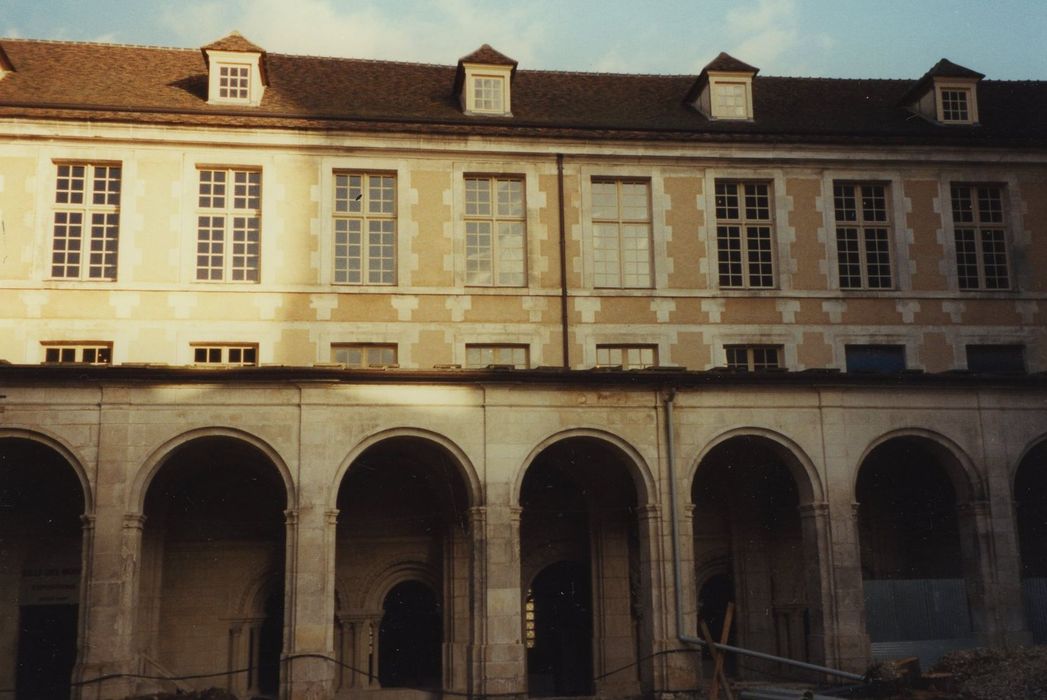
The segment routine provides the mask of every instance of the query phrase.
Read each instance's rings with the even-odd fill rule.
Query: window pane
[[[906,367],[905,362],[905,347],[900,345],[849,345],[845,346],[846,366],[847,372],[879,372],[883,373],[903,371]]]

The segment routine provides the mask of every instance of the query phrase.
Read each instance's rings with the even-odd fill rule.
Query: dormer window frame
[[[714,120],[753,121],[752,80],[752,75],[741,73],[718,73],[708,72],[709,104],[709,118]],[[726,113],[720,102],[722,87],[739,85],[743,87],[744,97],[743,114],[731,113]]]
[[[210,49],[205,49],[208,67],[208,103],[218,105],[241,106],[258,106],[261,102],[265,87],[263,80],[261,61],[262,53],[235,51],[225,51]],[[247,97],[228,95],[231,86],[227,82],[223,85],[223,78],[229,79],[228,70],[241,71],[246,68]],[[242,90],[241,86],[235,86],[236,91]],[[236,80],[243,79],[237,75]],[[223,69],[227,70],[223,77]]]
[[[936,118],[937,122],[943,125],[973,125],[979,123],[977,96],[977,81],[965,79],[950,79],[934,78],[934,87]],[[964,94],[966,113],[966,118],[955,118],[946,108],[946,97],[948,93]]]
[[[512,66],[499,66],[493,65],[463,63],[465,74],[464,86],[461,97],[463,101],[462,110],[468,115],[511,117],[511,82]],[[482,81],[496,81],[500,88],[499,98],[500,107],[484,107],[478,101],[478,90]]]
[[[218,73],[218,93],[216,97],[216,101],[231,103],[251,104],[251,85],[252,67],[250,63],[240,62],[221,61],[216,63],[215,67]],[[243,75],[233,75],[233,71],[239,72],[243,70]],[[227,94],[240,91],[245,93],[241,95]],[[243,85],[234,85],[233,81],[239,82],[243,80]]]

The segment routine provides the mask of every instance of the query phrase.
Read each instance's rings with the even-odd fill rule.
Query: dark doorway
[[[540,572],[533,582],[528,600],[529,607],[533,604],[534,626],[533,646],[527,649],[528,682],[529,694],[533,696],[564,696],[589,695],[593,694],[592,622],[590,574],[585,564],[573,561],[563,561],[549,566]]]
[[[731,578],[726,572],[710,576],[702,585],[698,595],[698,607],[700,616],[706,623],[714,640],[721,641],[728,603],[734,602],[734,586]],[[733,675],[735,654],[728,654],[725,658],[725,667],[728,673]],[[728,638],[728,643],[733,645],[735,634],[734,620],[732,624]],[[712,658],[707,648],[703,650],[703,658]]]
[[[1034,644],[1047,644],[1047,442],[1042,442],[1028,453],[1019,466],[1014,485],[1014,495],[1021,560],[1021,573],[1027,620]]]
[[[434,593],[429,587],[419,581],[405,581],[393,587],[387,595],[383,604],[383,615],[379,632],[379,681],[382,687],[441,688],[442,630],[441,611]]]
[[[282,646],[284,608],[282,592],[284,586],[280,586],[278,591],[269,596],[265,605],[265,617],[260,630],[258,654],[258,688],[261,693],[274,697],[278,695]]]
[[[16,699],[21,700],[67,700],[70,696],[70,679],[76,656],[77,617],[78,605],[35,605],[21,607],[19,615],[19,637],[16,678]]]

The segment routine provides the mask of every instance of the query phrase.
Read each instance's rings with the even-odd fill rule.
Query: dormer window
[[[250,98],[250,79],[251,69],[249,65],[239,64],[220,64],[218,68],[219,74],[219,97],[223,100],[248,102]]]
[[[483,76],[477,75],[472,78],[472,88],[473,98],[471,111],[480,112],[504,113],[504,78],[500,76]]]
[[[248,41],[236,31],[228,36],[202,48],[208,71],[208,102],[214,104],[257,106],[261,103],[266,84],[265,63],[265,51]]]
[[[758,69],[742,62],[725,53],[721,53],[704,68],[688,94],[686,101],[708,118],[716,120],[752,120],[754,116],[752,91],[753,87],[753,79]]]
[[[902,104],[915,113],[932,122],[943,125],[974,125],[979,123],[977,97],[977,84],[984,75],[953,63],[943,58],[910,89],[903,98]]]
[[[465,114],[488,116],[511,116],[511,85],[517,62],[501,54],[485,43],[480,49],[460,59],[455,79],[454,90]]]

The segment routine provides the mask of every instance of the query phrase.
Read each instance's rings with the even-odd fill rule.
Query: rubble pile
[[[935,674],[951,674],[952,684],[956,696],[973,700],[1018,700],[1047,699],[1047,646],[1034,647],[1023,647],[1008,651],[1001,651],[982,648],[952,652],[943,657],[933,669]]]

